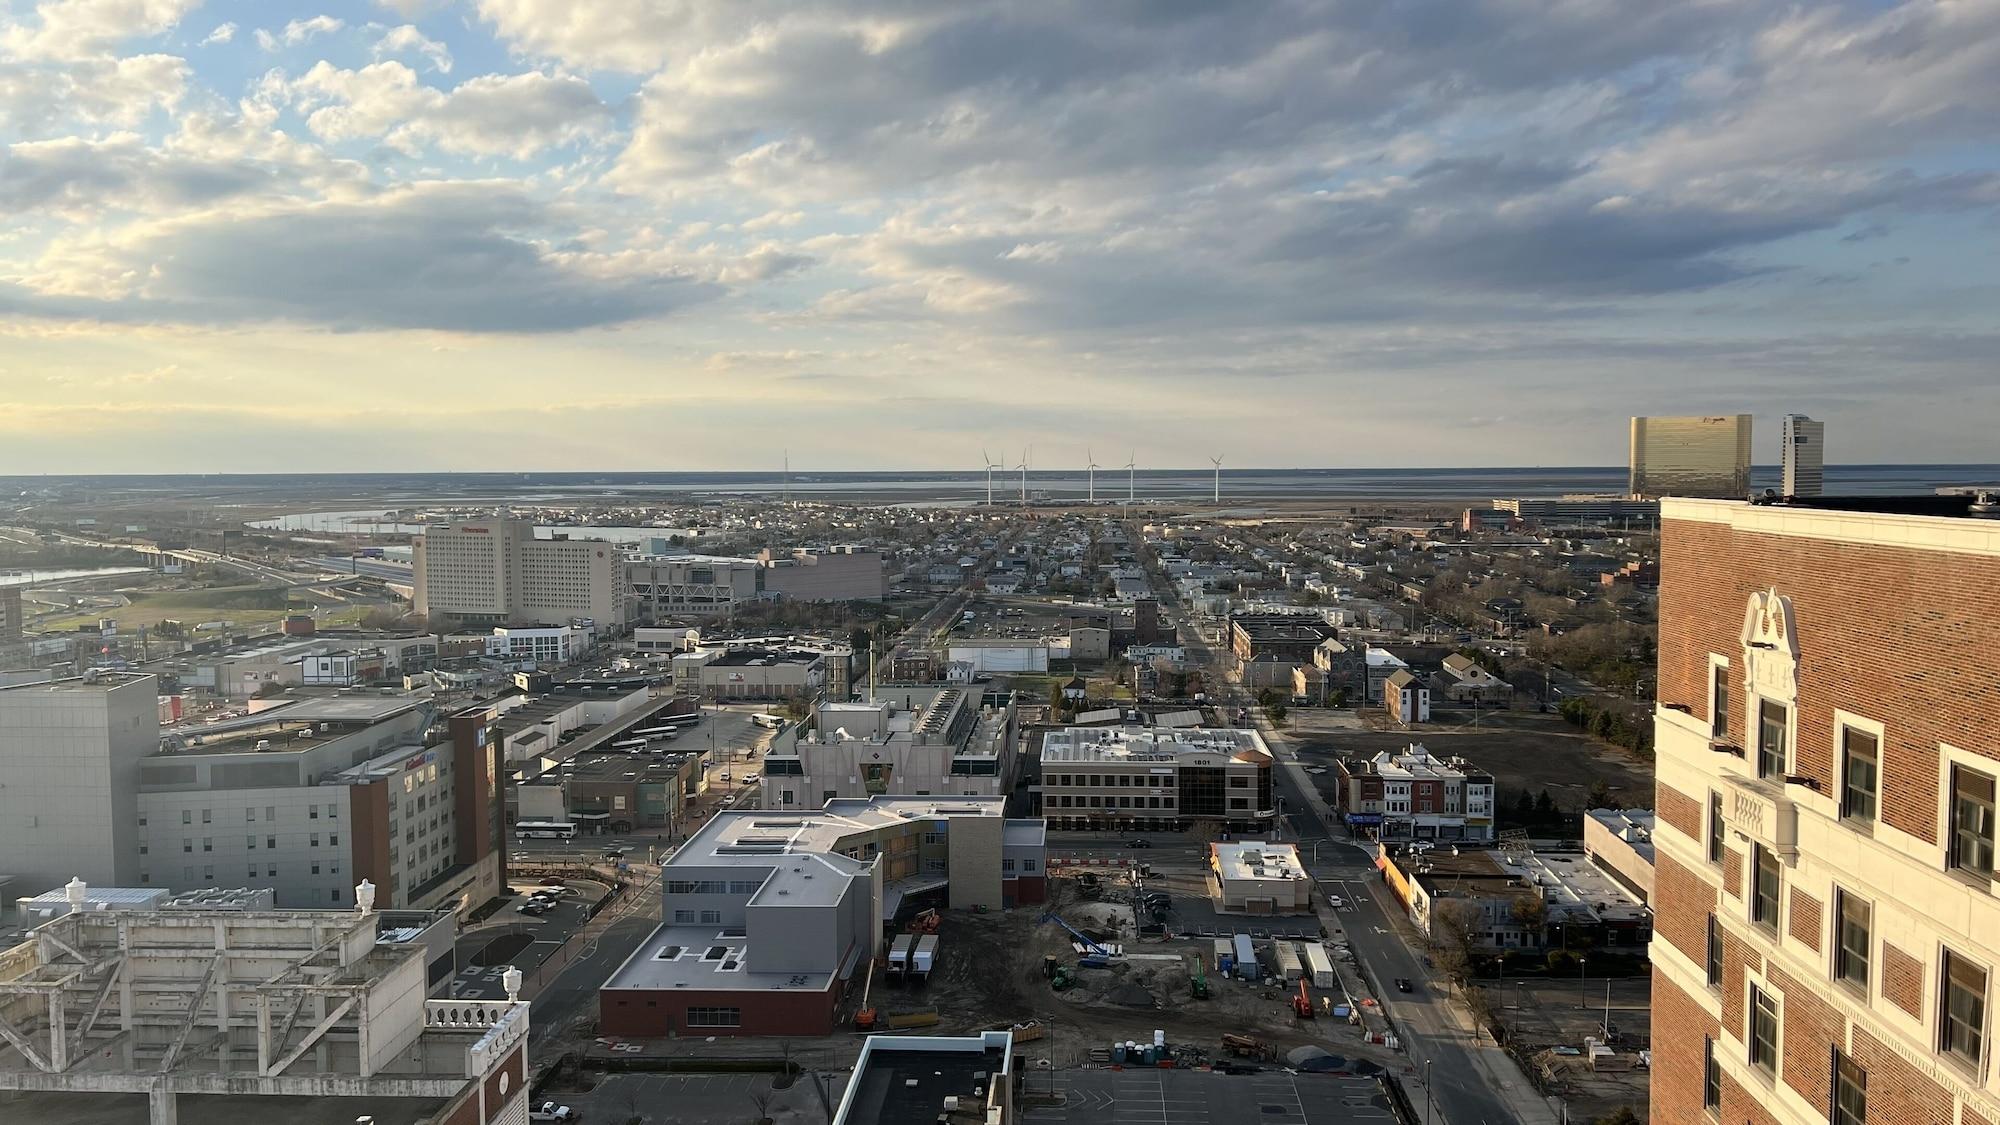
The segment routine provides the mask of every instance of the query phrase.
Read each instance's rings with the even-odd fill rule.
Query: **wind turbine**
[[[1094,504],[1094,472],[1099,466],[1094,461],[1094,457],[1088,448],[1086,449],[1088,477],[1088,502]]]
[[[1128,468],[1128,508],[1134,503],[1135,493],[1135,476],[1136,454],[1133,450],[1128,455],[1128,464],[1124,467]]]
[[[993,469],[998,468],[1004,469],[1004,455],[1002,460],[994,461],[982,447],[982,459],[985,465],[986,479],[986,503],[989,508],[993,505]]]
[[[1021,473],[1020,480],[1020,503],[1023,508],[1028,506],[1027,488],[1028,454],[1024,451],[1023,459],[1017,467]]]
[[[1217,456],[1211,458],[1214,468],[1214,502],[1219,505],[1220,499],[1220,469],[1223,462],[1223,457]]]

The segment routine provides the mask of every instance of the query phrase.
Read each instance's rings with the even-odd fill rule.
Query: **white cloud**
[[[257,29],[255,36],[262,50],[272,51],[281,46],[298,46],[319,35],[336,33],[346,26],[345,21],[337,17],[323,14],[308,18],[291,20],[279,33],[273,33],[265,29]]]
[[[0,52],[17,58],[69,60],[95,58],[128,41],[160,35],[178,25],[183,16],[198,5],[201,0],[44,0],[36,5],[36,24],[22,23],[0,29]]]
[[[238,25],[233,22],[226,22],[217,26],[205,37],[199,42],[198,46],[207,46],[231,43],[238,29]]]
[[[448,74],[452,70],[453,60],[451,53],[445,44],[429,38],[413,25],[405,24],[388,30],[376,43],[373,49],[374,58],[380,59],[387,55],[414,52],[429,61],[433,70]]]
[[[289,86],[295,104],[307,113],[308,128],[328,142],[376,136],[411,154],[432,143],[449,152],[480,155],[511,155],[518,159],[589,136],[608,120],[609,110],[580,78],[530,73],[506,76],[486,75],[471,79],[447,93],[424,85],[407,65],[392,60],[347,71],[322,61]]]

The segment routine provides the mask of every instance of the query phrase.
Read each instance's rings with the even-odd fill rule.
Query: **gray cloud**
[[[432,329],[501,333],[545,333],[611,325],[657,316],[720,294],[719,288],[680,272],[625,270],[587,253],[550,254],[520,233],[549,225],[545,209],[517,191],[488,185],[421,185],[366,202],[276,209],[249,216],[213,213],[147,227],[96,257],[57,263],[60,276],[86,273],[146,279],[139,288],[111,296],[48,295],[21,290],[0,294],[0,305],[21,313],[128,321],[176,321],[200,323],[293,322],[342,329]]]

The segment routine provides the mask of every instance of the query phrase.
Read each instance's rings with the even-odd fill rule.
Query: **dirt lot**
[[[1418,741],[1439,757],[1461,757],[1493,774],[1502,808],[1510,806],[1516,793],[1524,789],[1533,794],[1545,788],[1563,811],[1579,812],[1593,783],[1603,781],[1617,800],[1630,807],[1651,807],[1654,777],[1651,765],[1616,747],[1585,735],[1556,716],[1529,712],[1488,712],[1477,723],[1421,724],[1409,730],[1298,730],[1289,732],[1301,748],[1302,760],[1315,764],[1340,756],[1369,756],[1384,750],[1398,750]],[[1334,774],[1315,775],[1323,794],[1333,799]]]
[[[940,933],[940,965],[926,985],[877,987],[871,1002],[882,1014],[934,1005],[942,1016],[937,1033],[960,1033],[1009,1021],[1037,1018],[1050,1028],[1047,1037],[1023,1048],[1064,1067],[1087,1059],[1089,1049],[1125,1040],[1151,1041],[1155,1029],[1165,1031],[1169,1043],[1197,1045],[1216,1057],[1221,1033],[1254,1035],[1281,1052],[1312,1043],[1346,1056],[1392,1061],[1390,1053],[1362,1045],[1358,1030],[1332,1018],[1301,1020],[1292,1013],[1287,992],[1274,987],[1223,979],[1212,970],[1212,940],[1135,940],[1128,907],[1107,901],[1077,901],[1069,879],[1052,879],[1054,907],[1064,919],[1098,940],[1124,945],[1126,960],[1108,969],[1077,969],[1075,988],[1058,994],[1043,975],[1043,957],[1054,956],[1074,969],[1077,959],[1068,934],[1055,924],[1038,921],[1045,908],[1033,907],[974,917],[947,915]],[[1193,999],[1190,977],[1198,959],[1209,985],[1210,999]]]
[[[1526,980],[1482,982],[1496,1019],[1508,1028],[1521,1057],[1531,1060],[1546,1058],[1561,1076],[1571,1114],[1579,1120],[1595,1119],[1628,1105],[1643,1118],[1647,1111],[1650,1072],[1644,1069],[1594,1071],[1581,1065],[1581,1059],[1540,1054],[1554,1047],[1582,1048],[1585,1036],[1602,1036],[1607,1018],[1614,1035],[1612,1045],[1626,1059],[1651,1042],[1649,978],[1603,980],[1593,977],[1586,981]]]

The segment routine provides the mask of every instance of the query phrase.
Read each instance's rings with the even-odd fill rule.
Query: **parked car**
[[[566,887],[564,880],[559,877],[552,876],[544,878],[541,882],[542,886],[557,887]]]
[[[533,916],[539,916],[546,913],[553,906],[549,902],[534,898],[529,898],[516,906],[517,912]]]
[[[1395,979],[1394,984],[1398,991],[1404,993],[1410,993],[1414,990],[1411,981],[1407,978],[1399,978]]]
[[[568,1122],[579,1120],[579,1116],[571,1107],[550,1101],[532,1109],[529,1114],[529,1121],[534,1124]]]
[[[1339,895],[1329,893],[1328,898],[1329,905],[1336,910],[1344,908],[1344,899]]]

